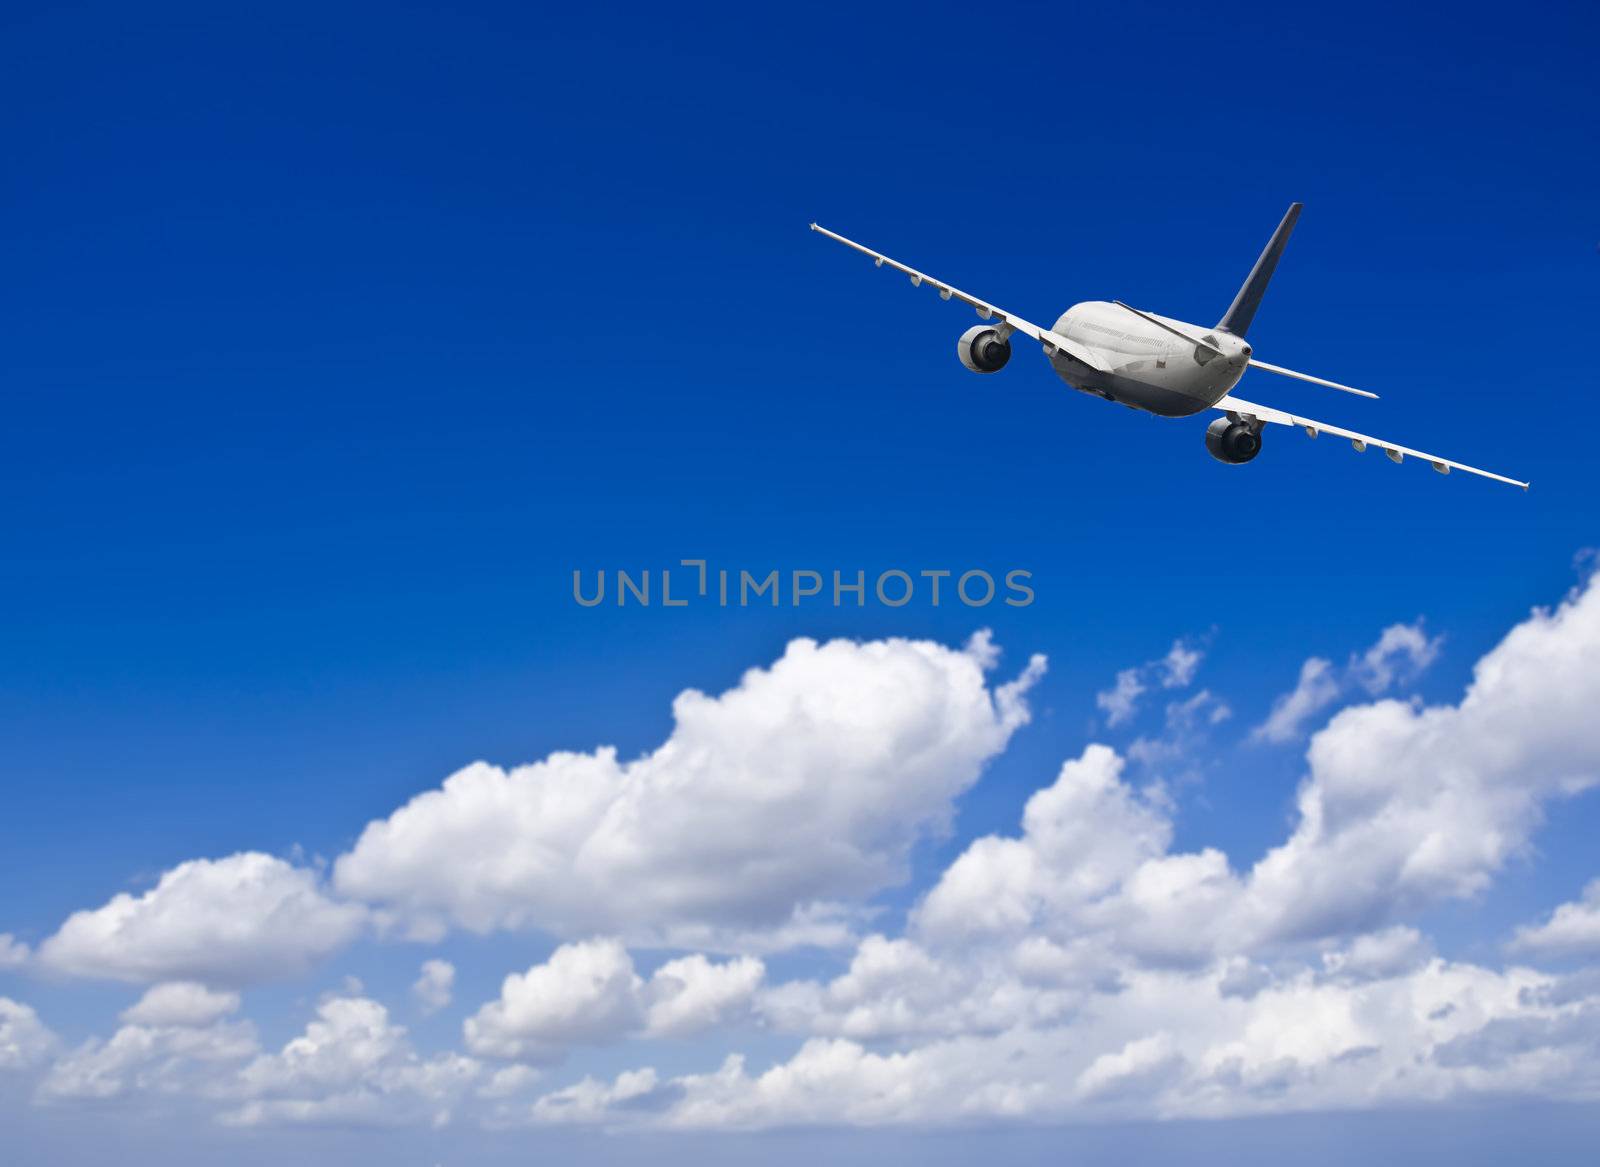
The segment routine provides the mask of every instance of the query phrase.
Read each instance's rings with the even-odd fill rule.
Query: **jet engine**
[[[1009,339],[992,326],[978,325],[966,331],[958,340],[958,354],[963,365],[970,370],[979,373],[993,373],[999,371],[1008,361],[1012,351]]]
[[[1222,416],[1208,426],[1205,439],[1208,450],[1217,460],[1230,464],[1243,464],[1253,459],[1259,452],[1262,444],[1259,433],[1249,426]]]

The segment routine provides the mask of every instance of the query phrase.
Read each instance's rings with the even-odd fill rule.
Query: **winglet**
[[[1303,203],[1295,202],[1289,208],[1218,326],[1222,330],[1239,337],[1245,336],[1303,207]]]

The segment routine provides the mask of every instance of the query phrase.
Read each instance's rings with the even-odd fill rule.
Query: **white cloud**
[[[679,1093],[665,1119],[665,1125],[690,1128],[751,1129],[776,1126],[833,1125],[879,1125],[906,1120],[912,1112],[945,1110],[940,1125],[973,1112],[973,1102],[955,1099],[932,1046],[901,1053],[880,1054],[846,1040],[812,1039],[790,1059],[756,1075],[747,1074],[743,1057],[730,1056],[719,1070],[709,1074],[688,1075],[674,1081]],[[612,1109],[610,1118],[627,1117]]]
[[[1193,907],[1183,896],[1183,877],[1195,875],[1194,890],[1204,895],[1203,874],[1174,864],[1215,864],[1210,853],[1197,857],[1166,856],[1173,831],[1164,808],[1146,800],[1122,781],[1123,759],[1107,746],[1093,745],[1063,767],[1053,785],[1032,795],[1024,811],[1021,838],[991,836],[975,840],[951,865],[913,913],[912,930],[938,947],[953,947],[985,936],[995,942],[1035,935],[1064,942],[1105,930],[1126,932],[1118,946],[1150,941],[1153,956],[1170,947],[1208,944],[1204,932],[1185,925],[1182,914]]]
[[[531,1121],[543,1124],[565,1124],[602,1122],[615,1108],[636,1114],[644,1112],[640,1104],[649,1101],[661,1084],[654,1068],[647,1068],[622,1072],[613,1082],[607,1083],[588,1077],[570,1086],[546,1095],[537,1100],[530,1115]]]
[[[194,982],[168,982],[153,986],[121,1015],[123,1024],[108,1040],[91,1039],[53,1062],[37,1093],[42,1101],[57,1102],[73,1099],[108,1099],[136,1092],[175,1095],[214,1096],[229,1073],[259,1052],[253,1024],[224,1020],[239,1009],[241,999],[236,992],[218,991]]]
[[[732,1023],[746,1012],[765,974],[763,962],[750,956],[718,963],[709,960],[703,955],[695,954],[667,962],[654,972],[644,988],[645,1034],[652,1037],[688,1036]]]
[[[466,1046],[477,1055],[542,1061],[555,1060],[572,1044],[599,1044],[613,1041],[642,1025],[639,991],[641,984],[628,953],[617,940],[605,939],[562,945],[545,963],[505,978],[499,998],[485,1005],[463,1024]]]
[[[1592,583],[1554,611],[1537,610],[1477,663],[1471,685],[1459,704],[1422,707],[1390,700],[1345,709],[1312,739],[1308,753],[1310,772],[1297,797],[1298,824],[1288,841],[1268,854],[1251,872],[1252,911],[1261,927],[1279,938],[1312,937],[1368,930],[1431,902],[1478,894],[1507,859],[1524,851],[1548,801],[1575,794],[1600,780],[1600,736],[1594,732],[1593,710],[1600,707],[1600,671],[1593,664],[1600,647],[1600,586]]]
[[[1394,977],[1411,971],[1427,963],[1433,957],[1433,945],[1419,932],[1410,926],[1398,925],[1375,932],[1357,936],[1344,948],[1323,953],[1323,966],[1332,975],[1353,981],[1361,981]]]
[[[278,1053],[259,1055],[240,1071],[225,1093],[239,1102],[220,1116],[225,1123],[242,1126],[323,1124],[402,1125],[423,1121],[442,1126],[451,1119],[454,1105],[481,1079],[483,1068],[476,1060],[448,1052],[425,1059],[414,1050],[404,1028],[393,1023],[382,1004],[362,997],[335,997],[324,1001],[302,1034],[286,1043]]]
[[[1333,704],[1339,697],[1341,686],[1330,661],[1319,657],[1312,657],[1303,662],[1295,688],[1275,701],[1267,719],[1252,732],[1254,739],[1277,743],[1283,743],[1295,740],[1303,734],[1305,723]]]
[[[40,948],[37,959],[48,970],[74,975],[133,981],[193,980],[211,984],[239,984],[299,974],[353,938],[362,929],[367,913],[359,906],[337,902],[324,895],[314,874],[266,854],[247,852],[215,860],[190,860],[164,873],[155,888],[138,897],[122,892],[98,909],[75,912]]]
[[[1412,624],[1396,624],[1385,628],[1376,642],[1360,654],[1353,654],[1343,670],[1337,669],[1329,660],[1313,656],[1303,663],[1295,688],[1275,701],[1267,719],[1251,733],[1254,740],[1281,744],[1302,738],[1308,723],[1341,697],[1359,687],[1371,696],[1379,696],[1398,684],[1412,682],[1436,660],[1444,638],[1429,638],[1420,620]]]
[[[1173,1040],[1167,1032],[1163,1031],[1129,1041],[1117,1051],[1101,1054],[1077,1076],[1075,1083],[1078,1097],[1090,1100],[1156,1094],[1181,1075],[1186,1066],[1183,1056],[1175,1049]]]
[[[914,914],[914,928],[937,945],[965,936],[1071,938],[1094,932],[1123,957],[1149,962],[1202,961],[1281,943],[1360,935],[1436,901],[1475,895],[1508,858],[1525,849],[1547,801],[1577,792],[1600,779],[1600,737],[1593,732],[1591,710],[1600,707],[1600,673],[1592,663],[1600,647],[1600,586],[1592,585],[1553,612],[1537,611],[1478,663],[1473,683],[1459,704],[1421,707],[1390,700],[1346,708],[1311,740],[1308,773],[1296,800],[1298,819],[1288,839],[1241,876],[1218,850],[1170,855],[1170,808],[1136,794],[1121,778],[1122,760],[1105,746],[1092,746],[1028,803],[1021,837],[976,839],[945,873]]]
[[[109,1099],[136,1092],[215,1098],[220,1078],[258,1052],[255,1030],[249,1023],[216,1022],[205,1026],[125,1024],[107,1040],[92,1039],[53,1062],[38,1091],[40,1101],[55,1102],[77,1099]]]
[[[1500,973],[1434,959],[1370,964],[1357,976],[1348,964],[1327,976],[1307,967],[1266,978],[1248,996],[1229,990],[1237,968],[1131,971],[1116,990],[1096,992],[1067,1016],[936,1038],[902,1050],[876,1050],[861,1041],[813,1037],[791,1057],[756,1073],[737,1055],[712,1072],[665,1078],[648,1068],[559,1088],[532,1103],[518,1102],[539,1080],[536,1072],[518,1065],[489,1074],[476,1060],[451,1054],[422,1058],[375,1001],[345,998],[326,1000],[304,1033],[273,1054],[256,1054],[249,1033],[223,1026],[202,1029],[129,1026],[58,1061],[39,1091],[45,1101],[114,1097],[132,1092],[185,1093],[221,1107],[228,1123],[444,1124],[461,1108],[494,1126],[528,1122],[741,1129],[814,1124],[939,1125],[974,1121],[1241,1115],[1528,1092],[1565,1097],[1600,1097],[1600,997],[1589,987],[1519,968]],[[1372,951],[1406,947],[1385,937]]]
[[[748,671],[736,687],[715,698],[687,690],[674,701],[674,729],[663,746],[627,764],[608,748],[587,754],[560,753],[510,772],[478,762],[368,828],[335,868],[335,885],[348,896],[392,906],[417,934],[434,934],[451,923],[476,931],[535,926],[562,936],[619,935],[634,943],[713,949],[790,929],[830,901],[857,901],[906,878],[908,855],[916,840],[946,829],[956,799],[1029,716],[1023,695],[1044,668],[1038,657],[1020,678],[990,691],[983,674],[995,650],[980,636],[962,653],[926,641],[793,641],[774,666]]]
[[[122,1020],[131,1025],[196,1028],[210,1025],[224,1017],[237,1011],[240,1005],[240,995],[235,992],[214,990],[193,982],[168,982],[152,986],[137,1003],[122,1013]]]
[[[32,1007],[0,995],[0,1071],[11,1071],[29,1068],[43,1060],[50,1054],[57,1044],[56,1036],[40,1020]]]
[[[1146,688],[1140,679],[1140,670],[1131,668],[1118,671],[1114,687],[1096,694],[1096,705],[1107,714],[1108,725],[1115,726],[1131,719],[1137,709],[1138,700]]]
[[[1162,731],[1154,736],[1141,736],[1129,743],[1126,752],[1128,758],[1143,767],[1146,773],[1167,786],[1199,780],[1212,729],[1232,717],[1232,708],[1208,689],[1202,689],[1187,698],[1167,703]]]
[[[863,940],[847,971],[829,982],[799,981],[779,985],[762,994],[759,1011],[780,1031],[872,1041],[1002,1032],[1013,1027],[1049,1025],[1061,1021],[1088,996],[1083,986],[1094,979],[1077,954],[1036,936],[1012,948],[980,948],[969,961],[947,953],[937,956],[910,939],[870,936]]]
[[[433,1013],[450,1005],[456,969],[450,962],[440,959],[428,959],[422,964],[419,976],[412,986],[412,993],[424,1013]]]
[[[1217,985],[1219,993],[1225,997],[1237,997],[1249,999],[1273,983],[1272,973],[1264,966],[1246,957],[1234,956],[1225,959],[1219,963],[1220,976]]]
[[[1123,780],[1123,759],[1105,746],[1091,746],[1027,803],[1020,836],[974,839],[912,913],[910,939],[864,941],[849,972],[830,983],[781,984],[763,994],[764,1009],[779,1027],[855,1041],[810,1044],[789,1063],[752,1077],[739,1065],[682,1081],[685,1097],[665,1121],[688,1125],[762,1125],[796,1121],[956,1121],[988,1091],[987,1114],[1224,1114],[1453,1096],[1488,1090],[1580,1093],[1600,1064],[1600,999],[1590,990],[1552,1004],[1550,979],[1521,969],[1503,973],[1437,961],[1425,936],[1389,918],[1481,889],[1506,858],[1525,846],[1544,802],[1588,787],[1600,773],[1600,744],[1587,711],[1600,705],[1600,673],[1584,666],[1600,648],[1600,589],[1591,588],[1551,612],[1537,612],[1481,661],[1461,703],[1424,709],[1388,700],[1343,711],[1312,742],[1294,830],[1255,867],[1238,875],[1219,850],[1171,853],[1170,806],[1139,794]],[[1588,903],[1553,915],[1551,937],[1583,941]],[[926,1039],[939,1038],[890,1056],[859,1043]],[[1342,940],[1308,967],[1304,942],[1321,936]]]
[[[1360,983],[1303,969],[1246,997],[1224,991],[1224,970],[1133,972],[1118,992],[1099,995],[1066,1025],[1012,1028],[993,1034],[951,1036],[902,1050],[876,1050],[859,1041],[813,1038],[791,1057],[756,1073],[736,1054],[715,1071],[664,1080],[651,1069],[624,1076],[626,1091],[590,1079],[541,1099],[534,1113],[589,1123],[728,1130],[813,1125],[949,1125],[976,1121],[1223,1117],[1534,1092],[1600,1098],[1600,996],[1560,1002],[1559,981],[1521,968],[1502,973],[1434,959],[1409,971]]]
[[[474,1058],[414,1050],[380,1005],[360,999],[327,1001],[306,1034],[278,1052],[205,1072],[182,1060],[177,1037],[124,1036],[91,1048],[74,1076],[80,1094],[179,1085],[224,1106],[230,1122],[447,1121],[459,1109],[486,1124],[565,1123],[730,1130],[820,1124],[913,1125],[1209,1117],[1532,1096],[1600,1101],[1600,969],[1566,976],[1442,960],[1409,919],[1430,904],[1476,894],[1510,858],[1526,853],[1545,808],[1600,779],[1600,582],[1553,610],[1536,612],[1480,661],[1459,702],[1423,707],[1388,699],[1346,708],[1311,739],[1287,837],[1256,863],[1237,869],[1215,848],[1173,850],[1176,808],[1159,790],[1134,788],[1123,755],[1092,744],[1027,801],[1016,833],[971,841],[911,912],[904,936],[869,935],[828,975],[765,986],[762,962],[680,957],[642,977],[625,945],[626,931],[560,945],[548,960],[508,979],[462,1029],[473,1055],[552,1062],[571,1046],[722,1032],[750,1023],[799,1038],[793,1054],[760,1065],[736,1055],[706,1073],[665,1074],[650,1068],[548,1088],[525,1066],[488,1067]],[[678,725],[666,746],[631,766],[561,754],[524,782],[543,791],[529,812],[513,775],[499,774],[488,818],[449,789],[421,833],[385,837],[388,848],[415,841],[448,879],[437,844],[445,823],[467,830],[507,818],[539,825],[525,841],[553,858],[550,872],[609,871],[601,913],[635,919],[614,904],[633,893],[678,913],[673,926],[770,936],[774,921],[791,927],[834,927],[827,894],[788,895],[782,911],[742,915],[696,885],[646,830],[656,811],[708,880],[723,873],[721,842],[736,873],[754,863],[742,838],[722,840],[729,822],[779,822],[747,809],[753,786],[792,812],[815,807],[853,840],[845,855],[895,855],[916,833],[865,829],[893,806],[919,806],[935,825],[962,783],[931,762],[909,768],[942,794],[794,802],[791,786],[824,770],[818,759],[857,758],[855,774],[887,782],[883,762],[820,746],[800,732],[801,762],[777,758],[774,725],[789,733],[810,707],[790,685],[827,687],[842,672],[865,721],[903,727],[889,750],[909,758],[947,731],[910,715],[886,715],[857,657],[874,646],[844,645],[845,661],[767,691],[784,662],[718,699],[713,734],[680,699]],[[1004,741],[1007,699],[989,692],[980,669],[993,646],[975,645],[964,664],[892,641],[877,649],[901,669],[944,677],[916,691],[979,727],[962,738]],[[1437,642],[1390,633],[1341,672],[1340,686],[1393,688]],[[1527,952],[1584,952],[1600,889],[1517,935]],[[482,870],[458,885],[500,888],[508,899],[473,901],[488,911],[486,927],[505,926],[529,860],[508,854],[492,831]],[[595,826],[586,781],[558,781],[564,766],[600,773],[602,818],[640,816],[629,828]],[[704,811],[704,838],[693,839],[651,785],[672,778],[685,808]],[[1169,724],[1200,730],[1214,703],[1196,697],[1169,705]],[[848,737],[848,719],[826,700],[814,723]],[[776,864],[796,865],[783,829],[764,836]],[[561,918],[566,899],[538,902],[521,924]],[[683,885],[658,900],[648,880],[664,873]],[[587,869],[586,849],[598,838],[603,862]],[[613,854],[618,839],[632,840],[633,855]],[[753,709],[721,710],[757,693]]]
[[[51,1062],[35,1094],[40,1103],[60,1105],[76,1100],[130,1097],[199,1100],[212,1108],[220,1122],[238,1126],[322,1124],[369,1125],[443,1124],[482,1077],[484,1068],[475,1060],[451,1052],[423,1058],[412,1046],[403,1027],[392,1024],[383,1005],[365,998],[335,996],[324,1000],[304,1032],[275,1052],[263,1052],[251,1023],[221,1020],[220,1011],[230,1002],[197,986],[159,986],[124,1016],[131,1019],[106,1040],[93,1039]],[[504,1079],[500,1084],[508,1093],[529,1083]]]
[[[1107,716],[1107,726],[1114,727],[1132,719],[1137,712],[1140,698],[1154,686],[1169,689],[1184,688],[1192,682],[1204,657],[1204,650],[1182,639],[1175,641],[1163,657],[1118,672],[1113,687],[1096,695],[1096,704]]]
[[[505,978],[499,998],[484,1005],[462,1026],[466,1045],[476,1055],[541,1062],[557,1060],[573,1045],[604,1044],[635,1034],[652,1037],[685,1036],[733,1021],[747,1010],[765,971],[761,961],[747,957],[716,964],[697,954],[665,963],[647,980],[638,976],[628,951],[616,939],[597,939],[560,946],[545,963]]]
[[[1395,624],[1384,629],[1378,641],[1351,663],[1351,671],[1359,683],[1372,695],[1380,695],[1396,684],[1415,678],[1436,660],[1442,643],[1442,638],[1428,638],[1419,621],[1411,625]]]
[[[1187,686],[1192,682],[1204,655],[1202,651],[1180,639],[1174,642],[1166,656],[1161,660],[1162,683],[1165,688],[1178,688]]]
[[[476,1092],[479,1097],[494,1100],[499,1100],[514,1097],[527,1091],[542,1078],[542,1071],[524,1064],[512,1064],[500,1067],[487,1077]]]
[[[1600,878],[1587,884],[1581,900],[1559,905],[1544,923],[1518,929],[1511,946],[1518,951],[1556,955],[1575,955],[1600,954]]]
[[[0,933],[0,970],[10,970],[20,968],[27,963],[31,955],[30,947],[25,943],[17,940],[9,933]]]

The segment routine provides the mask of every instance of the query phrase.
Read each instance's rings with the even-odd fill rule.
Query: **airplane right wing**
[[[1361,453],[1370,445],[1381,448],[1392,461],[1399,463],[1407,455],[1428,461],[1436,471],[1446,474],[1455,469],[1526,489],[1529,483],[1514,479],[1335,426],[1304,418],[1276,409],[1257,405],[1229,395],[1222,398],[1214,407],[1237,420],[1251,418],[1257,421],[1301,428],[1313,439],[1323,432],[1349,439],[1354,449]]]
[[[1000,326],[1023,334],[1040,343],[1048,355],[1064,354],[1072,360],[1096,372],[1109,372],[1107,368],[1089,349],[1054,331],[1042,328],[958,289],[811,222],[811,229],[874,259],[876,266],[888,266],[908,276],[913,286],[929,285],[937,289],[942,300],[956,299],[973,307],[981,319],[997,321]]]

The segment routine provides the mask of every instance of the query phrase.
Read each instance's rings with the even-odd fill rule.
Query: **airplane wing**
[[[1001,325],[1038,341],[1051,357],[1061,352],[1078,363],[1098,372],[1109,372],[1107,368],[1089,349],[1062,335],[1036,325],[956,288],[820,226],[812,222],[811,229],[874,259],[876,266],[888,266],[908,276],[913,286],[929,285],[938,291],[941,299],[956,299],[973,307],[983,320],[997,320]]]
[[[1364,451],[1369,445],[1381,448],[1392,461],[1399,463],[1408,455],[1429,462],[1436,471],[1447,474],[1455,469],[1526,489],[1529,483],[1514,479],[1335,426],[1300,417],[1274,408],[1259,406],[1230,395],[1223,398],[1213,407],[1236,419],[1253,418],[1261,422],[1302,428],[1313,439],[1320,433],[1328,433],[1349,439],[1355,451]]]

